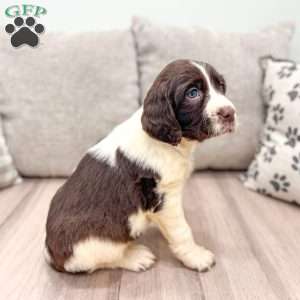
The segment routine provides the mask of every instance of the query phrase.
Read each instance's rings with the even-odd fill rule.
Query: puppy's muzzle
[[[221,133],[233,132],[235,130],[236,124],[236,111],[234,107],[232,106],[223,106],[225,107],[221,107],[217,112],[218,121],[221,125]]]

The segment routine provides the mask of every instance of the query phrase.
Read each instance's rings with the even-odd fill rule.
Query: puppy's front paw
[[[215,261],[214,254],[210,251],[204,248],[197,245],[196,245],[179,258],[181,259],[181,260],[184,265],[192,269],[195,269],[201,272],[203,272],[209,270],[215,263]]]

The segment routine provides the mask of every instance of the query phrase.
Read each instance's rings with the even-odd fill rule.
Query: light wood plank
[[[136,273],[119,270],[103,270],[90,275],[69,275],[56,272],[45,263],[43,258],[44,228],[50,199],[64,180],[35,180],[26,182],[23,186],[15,187],[0,193],[0,253],[1,260],[0,277],[1,299],[41,299],[45,300],[60,299],[143,299],[147,300],[166,299],[235,300],[253,299],[274,300],[300,299],[300,262],[298,258],[300,251],[300,220],[298,207],[260,196],[245,189],[237,178],[236,173],[225,173],[203,172],[194,175],[188,183],[184,193],[184,200],[187,218],[193,230],[197,241],[215,252],[218,264],[209,272],[202,274],[187,269],[178,262],[169,251],[166,243],[157,230],[152,230],[139,241],[150,247],[159,259],[153,268],[143,273]]]
[[[16,185],[12,187],[6,188],[0,191],[0,227],[4,222],[21,202],[23,202],[24,198],[29,197],[35,186],[35,180],[26,180],[21,183]]]
[[[300,262],[299,258],[300,248],[300,208],[295,205],[263,196],[251,191],[245,190],[236,177],[232,179],[232,174],[227,173],[227,175],[219,176],[218,180],[224,191],[227,195],[226,200],[231,203],[232,210],[240,220],[241,228],[247,236],[252,246],[252,250],[255,255],[274,290],[280,299],[300,299]]]
[[[226,200],[222,191],[214,178],[214,173],[195,174],[190,181],[188,190],[190,197],[186,203],[186,207],[187,215],[196,237],[200,244],[204,244],[216,254],[217,264],[210,272],[204,275],[200,275],[202,282],[206,299],[212,300],[219,299],[237,300],[250,299],[278,299],[252,250],[247,237],[241,229],[240,221],[232,211],[231,207]]]
[[[158,260],[152,269],[139,274],[124,271],[121,283],[120,296],[121,300],[145,299],[150,300],[164,299],[169,300],[169,299],[180,300],[185,299],[204,300],[203,292],[201,287],[201,283],[196,272],[186,269],[178,260],[177,261],[169,250],[166,242],[157,230],[151,230],[141,240],[142,243],[150,247],[158,258]]]

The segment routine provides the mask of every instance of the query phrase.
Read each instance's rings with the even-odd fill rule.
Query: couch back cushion
[[[127,118],[138,108],[138,95],[137,74],[134,44],[131,32],[127,30],[102,32],[65,34],[61,33],[45,33],[41,38],[41,44],[36,48],[22,46],[16,49],[11,46],[7,36],[0,39],[0,71],[2,75],[0,79],[0,113],[3,117],[3,126],[7,141],[17,168],[21,174],[31,176],[65,176],[70,174],[88,147],[92,145],[104,137],[113,127]]]
[[[261,72],[258,62],[259,57],[268,54],[283,57],[288,56],[290,40],[293,34],[293,24],[282,24],[274,26],[256,33],[219,33],[197,27],[191,28],[183,28],[157,25],[137,16],[133,21],[133,31],[136,39],[138,56],[138,64],[140,76],[141,95],[144,97],[148,89],[160,70],[170,61],[180,58],[185,58],[208,62],[214,66],[226,79],[228,90],[227,94],[236,106],[239,120],[239,128],[237,133],[208,140],[198,146],[195,159],[195,168],[200,169],[206,168],[227,169],[243,169],[247,167],[254,155],[258,145],[259,135],[263,122],[263,104],[259,93],[260,89]]]

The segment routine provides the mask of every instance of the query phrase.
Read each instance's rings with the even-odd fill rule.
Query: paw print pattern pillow
[[[259,150],[255,158],[249,167],[244,179],[245,186],[258,192],[288,201],[300,203],[300,64],[291,61],[279,60],[270,57],[261,58],[261,66],[264,72],[263,93],[267,113]]]

